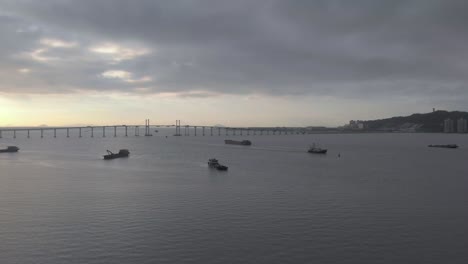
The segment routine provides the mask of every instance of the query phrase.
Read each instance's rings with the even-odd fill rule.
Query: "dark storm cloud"
[[[218,0],[196,1],[133,1],[119,0],[73,1],[1,1],[0,34],[9,41],[0,44],[1,69],[31,68],[31,72],[17,77],[6,78],[2,90],[32,92],[36,89],[46,92],[70,92],[76,89],[103,90],[110,89],[128,92],[134,89],[146,88],[154,92],[175,92],[206,91],[206,96],[222,93],[242,94],[255,92],[277,95],[291,94],[300,95],[304,94],[355,97],[378,95],[440,96],[447,92],[464,94],[468,80],[468,34],[465,28],[468,24],[468,3],[464,1],[279,1],[222,1]],[[89,48],[103,43],[113,43],[128,49],[129,58],[110,58],[92,52]],[[74,47],[46,47],[40,42],[44,37],[79,43]],[[42,47],[48,50],[41,53],[46,61],[16,55],[36,51]],[[119,71],[111,78],[102,76],[105,71]],[[131,53],[145,48],[152,52],[135,55]]]

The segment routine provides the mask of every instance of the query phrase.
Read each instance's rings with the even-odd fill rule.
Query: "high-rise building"
[[[445,119],[444,122],[444,133],[451,133],[455,132],[454,125],[454,121],[451,119]]]
[[[467,120],[463,118],[459,118],[461,119],[458,119],[457,124],[457,132],[460,133],[467,133]]]
[[[362,130],[366,127],[364,122],[363,122],[359,120],[351,120],[349,123],[348,128],[356,130]]]

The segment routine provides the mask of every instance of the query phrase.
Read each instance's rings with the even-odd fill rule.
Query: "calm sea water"
[[[55,139],[48,135],[42,140],[35,134],[31,140],[20,134],[16,140],[4,138],[0,140],[2,146],[17,145],[22,149],[17,154],[0,154],[0,263],[208,263],[464,263],[468,263],[468,136],[435,134],[392,134],[261,136],[243,136],[253,141],[253,147],[223,145],[224,137],[166,137],[158,135],[151,137],[83,138],[59,136]],[[117,151],[127,147],[131,152],[131,158],[105,161],[101,157],[107,149]],[[213,156],[229,167],[228,173],[207,169],[206,161]],[[312,141],[330,149],[326,156],[305,153]],[[462,147],[456,150],[427,148],[427,144],[457,143]]]

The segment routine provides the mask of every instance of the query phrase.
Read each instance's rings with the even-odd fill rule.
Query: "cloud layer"
[[[344,1],[218,0],[185,1],[123,0],[78,1],[54,0],[7,0],[0,2],[0,79],[0,91],[4,93],[73,93],[79,91],[119,91],[127,93],[178,93],[182,95],[211,96],[218,94],[314,95],[349,98],[388,97],[445,97],[449,94],[457,94],[457,100],[467,100],[468,64],[468,15],[468,1],[383,1]]]

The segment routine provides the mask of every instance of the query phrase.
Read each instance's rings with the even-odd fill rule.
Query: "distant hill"
[[[411,128],[418,132],[443,132],[443,123],[445,119],[449,118],[455,121],[462,117],[468,120],[468,112],[452,111],[453,112],[439,110],[430,113],[420,114],[411,114],[413,115],[402,117],[404,116],[368,121],[363,121],[367,130],[403,130],[406,128]]]

